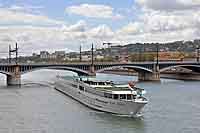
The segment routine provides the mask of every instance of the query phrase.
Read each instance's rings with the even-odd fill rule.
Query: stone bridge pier
[[[152,72],[154,73],[146,72],[138,72],[138,80],[141,81],[160,81],[160,73],[158,72]]]
[[[19,85],[20,87],[21,83],[21,79],[20,66],[16,65],[17,66],[13,66],[12,69],[13,72],[9,75],[7,75],[7,85],[10,86],[14,86]]]
[[[89,68],[89,76],[96,76],[96,74],[94,65],[91,65]]]
[[[139,71],[138,74],[138,80],[141,81],[160,81],[160,76],[159,65],[154,64],[153,69],[153,71],[151,72]]]

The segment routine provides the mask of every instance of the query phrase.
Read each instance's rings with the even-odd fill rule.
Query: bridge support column
[[[7,84],[8,86],[12,86],[21,85],[21,75],[7,75]]]
[[[158,72],[152,72],[154,73],[146,72],[139,72],[138,75],[138,80],[141,81],[160,81],[160,73]]]
[[[20,85],[21,85],[21,77],[20,70],[19,66],[16,65],[14,68],[14,73],[11,75],[7,75],[7,85],[10,86],[16,86],[17,84],[17,86]]]
[[[95,68],[94,65],[91,65],[90,68],[90,72],[89,76],[96,76]]]

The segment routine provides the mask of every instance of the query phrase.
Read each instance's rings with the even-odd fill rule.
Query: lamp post
[[[82,48],[80,44],[80,48],[79,59],[81,63],[82,60]]]
[[[92,55],[91,60],[91,65],[94,66],[94,51],[93,42],[92,45],[91,52],[92,54],[91,57]]]
[[[16,64],[18,64],[18,44],[16,42],[16,46],[15,51],[16,49],[15,53],[16,51]]]
[[[11,61],[11,45],[9,45],[9,55],[8,62],[10,65]]]
[[[16,42],[16,48],[15,49],[11,49],[11,46],[9,44],[9,63],[11,63],[11,59],[13,59],[11,57],[12,53],[15,53],[15,57],[16,55],[15,60],[17,66],[18,62],[18,48],[19,50],[18,45]]]
[[[156,60],[156,72],[158,72],[159,67],[158,69],[159,65],[159,43],[156,43],[156,57],[157,55]]]
[[[197,49],[197,61],[199,64],[199,60],[200,56],[199,58],[200,54],[200,47],[199,46],[195,49]]]

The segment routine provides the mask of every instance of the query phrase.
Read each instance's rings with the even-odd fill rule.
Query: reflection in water
[[[113,114],[107,113],[101,113],[103,112],[99,113],[95,112],[96,113],[91,114],[91,116],[96,117],[98,117],[95,119],[100,119],[102,120],[104,124],[109,125],[115,126],[119,128],[127,128],[138,129],[136,128],[142,129],[144,128],[144,124],[143,117],[135,117],[121,116]]]
[[[175,132],[200,132],[199,124],[200,118],[199,106],[200,96],[200,82],[187,82],[175,80],[163,80],[159,83],[145,82],[147,83],[138,83],[137,86],[144,88],[147,92],[146,96],[149,100],[149,102],[145,107],[143,111],[143,116],[134,118],[118,116],[92,110],[53,89],[53,83],[57,74],[62,75],[69,75],[69,73],[70,72],[57,71],[44,70],[36,72],[30,73],[23,76],[22,83],[25,83],[20,88],[12,87],[5,87],[5,77],[0,76],[0,133],[68,133],[66,132],[75,133],[118,133],[156,133],[164,132],[162,133]],[[98,79],[109,80],[113,80],[116,82],[122,82],[126,83],[131,80],[135,80],[135,77],[98,74]],[[70,75],[73,75],[71,72]]]

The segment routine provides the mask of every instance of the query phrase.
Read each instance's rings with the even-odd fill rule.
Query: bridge
[[[30,72],[42,69],[64,70],[66,70],[71,71],[76,73],[80,76],[84,75],[88,76],[91,75],[95,75],[106,70],[110,70],[119,68],[124,69],[131,69],[135,70],[138,74],[138,80],[143,81],[155,81],[160,80],[160,72],[163,72],[170,69],[178,67],[186,68],[196,73],[200,73],[200,63],[198,62],[160,62],[159,64],[155,62],[144,62],[124,63],[99,63],[96,62],[92,63],[75,63],[55,64],[0,64],[0,73],[5,74],[7,77],[7,85],[20,85],[21,83],[21,75]]]

